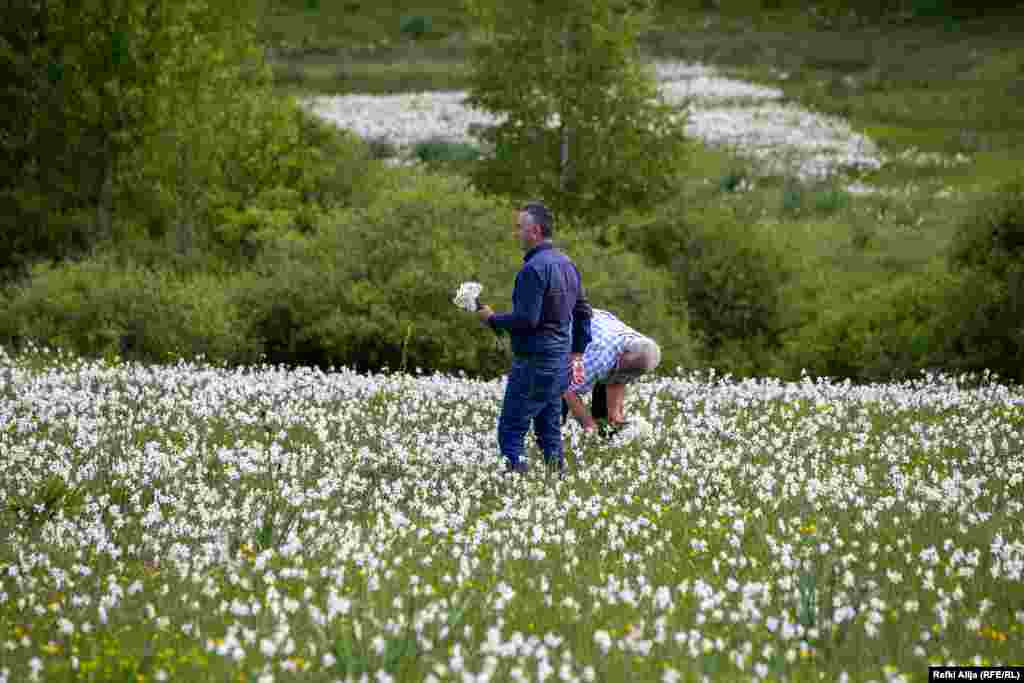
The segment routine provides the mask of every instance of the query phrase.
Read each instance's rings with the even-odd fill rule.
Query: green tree
[[[615,213],[625,207],[651,207],[671,191],[686,147],[681,114],[659,99],[655,78],[639,61],[636,39],[651,19],[653,4],[648,0],[527,0],[511,3],[495,0],[463,0],[476,26],[468,103],[496,115],[502,122],[482,135],[494,149],[494,157],[481,162],[473,173],[474,184],[485,192],[542,197],[563,212],[586,218]]]
[[[226,100],[246,60],[256,56],[252,39],[252,0],[0,0],[5,20],[0,28],[0,73],[11,86],[5,94],[4,110],[0,115],[0,153],[5,171],[0,172],[0,205],[4,231],[15,247],[0,268],[21,267],[35,258],[67,255],[69,238],[82,248],[114,238],[115,225],[124,204],[145,204],[149,197],[139,199],[149,163],[167,161],[167,149],[179,154],[170,177],[192,178],[198,151],[214,137],[202,105],[215,96]],[[202,127],[207,135],[192,145]],[[182,181],[171,192],[182,195]],[[195,191],[184,199],[197,201]]]

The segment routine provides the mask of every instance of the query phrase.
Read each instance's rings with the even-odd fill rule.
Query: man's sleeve
[[[572,335],[572,353],[583,353],[592,340],[591,328],[592,308],[586,298],[584,290],[580,282],[578,297],[573,310]]]
[[[512,313],[495,314],[489,320],[490,325],[496,330],[521,331],[527,331],[535,329],[539,324],[543,304],[544,284],[534,268],[526,268],[517,276],[513,301],[513,309]]]

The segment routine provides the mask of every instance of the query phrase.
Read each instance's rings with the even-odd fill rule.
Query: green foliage
[[[26,495],[13,494],[8,501],[6,510],[0,510],[14,515],[14,523],[31,528],[36,528],[60,514],[69,519],[75,517],[80,510],[85,496],[82,489],[69,485],[61,476],[51,475],[37,483]]]
[[[804,204],[804,191],[798,186],[794,184],[790,184],[783,190],[782,201],[782,209],[784,213],[792,215],[799,213]]]
[[[744,185],[749,179],[747,174],[741,171],[731,170],[719,180],[719,189],[725,193],[731,193],[740,191]]]
[[[77,15],[64,2],[52,3],[17,24],[47,23],[49,33],[10,43],[7,50],[0,49],[0,69],[17,77],[15,112],[26,119],[9,119],[10,130],[23,130],[20,137],[3,137],[4,169],[21,166],[28,160],[39,159],[22,175],[0,173],[0,198],[11,209],[3,212],[14,248],[0,259],[0,268],[10,276],[27,274],[28,265],[42,257],[62,259],[80,254],[99,241],[111,239],[123,253],[147,240],[172,246],[172,257],[188,260],[194,251],[211,251],[230,262],[253,258],[268,238],[291,231],[310,232],[332,208],[366,204],[376,181],[367,148],[356,138],[304,111],[296,102],[273,95],[270,78],[251,39],[248,2],[171,3],[159,0],[150,4],[115,3],[111,17],[94,7]],[[39,84],[25,63],[50,64]]]
[[[797,368],[805,368],[814,375],[852,378],[863,381],[881,381],[896,380],[917,374],[920,370],[946,366],[951,362],[948,324],[957,307],[955,293],[962,285],[961,279],[936,262],[921,274],[911,274],[851,293],[847,288],[836,287],[819,300],[817,314],[810,323],[784,334],[784,354],[793,375]]]
[[[274,97],[266,87],[252,87],[194,122],[211,128],[205,133],[197,129],[177,147],[157,141],[149,151],[144,168],[145,189],[138,193],[137,212],[149,238],[170,238],[182,253],[197,249],[210,250],[237,264],[254,257],[269,238],[292,231],[311,233],[330,209],[366,203],[372,193],[375,173],[369,149],[353,134],[322,121],[302,109],[294,100]],[[208,134],[217,142],[207,146],[199,144]]]
[[[961,283],[944,321],[952,348],[951,364],[966,370],[992,370],[1007,378],[1024,381],[1024,290],[1024,179],[1016,179],[1001,186],[991,195],[981,199],[960,227],[949,250],[948,259],[951,267],[961,274]]]
[[[422,38],[426,34],[430,33],[432,25],[430,16],[413,15],[403,17],[400,23],[400,32],[414,39]]]
[[[18,248],[4,267],[19,266],[40,257],[69,255],[112,237],[126,202],[146,203],[137,195],[146,184],[145,158],[157,143],[166,145],[162,161],[178,157],[176,181],[169,189],[195,203],[194,188],[179,181],[205,162],[202,143],[191,135],[209,111],[203,103],[234,96],[244,61],[255,57],[249,31],[248,4],[240,0],[227,2],[155,0],[151,2],[73,3],[62,1],[22,4],[14,15],[5,15],[0,52],[0,71],[14,82],[2,118],[0,189],[7,228]],[[80,243],[80,248],[68,250],[62,243],[67,236]],[[216,138],[208,127],[202,141]]]
[[[729,212],[710,209],[688,210],[680,204],[668,205],[649,218],[626,228],[623,237],[652,263],[670,270],[680,291],[684,292],[692,325],[700,332],[707,351],[713,354],[728,347],[735,353],[738,347],[754,341],[771,347],[782,328],[785,315],[780,293],[791,274],[781,254],[771,241],[753,225],[743,225]]]
[[[406,366],[442,370],[496,371],[507,362],[494,346],[494,335],[470,315],[456,308],[451,301],[459,284],[469,279],[484,282],[487,299],[508,298],[517,264],[515,245],[504,226],[513,222],[513,210],[473,195],[462,180],[412,171],[399,173],[403,179],[367,209],[336,211],[316,235],[278,243],[256,263],[256,273],[240,293],[239,306],[251,315],[251,328],[264,342],[268,359],[274,362],[303,362],[373,368]]]
[[[28,282],[12,291],[0,315],[0,332],[5,343],[32,341],[90,356],[118,356],[128,359],[163,361],[203,354],[209,359],[233,362],[253,362],[259,350],[247,340],[239,312],[229,301],[230,284],[218,276],[199,274],[183,277],[167,271],[146,269],[131,265],[119,265],[108,257],[56,265],[35,266]]]
[[[648,3],[640,2],[627,7],[611,0],[508,3],[491,0],[467,0],[467,9],[474,18],[479,36],[474,45],[468,102],[505,120],[498,126],[485,132],[482,140],[495,150],[494,158],[483,161],[473,173],[474,183],[485,192],[544,198],[563,215],[594,217],[613,215],[627,207],[650,207],[671,192],[687,147],[680,114],[659,100],[654,77],[639,64],[635,40],[648,18]]]
[[[944,332],[947,336],[949,347],[947,365],[953,369],[971,372],[992,371],[1011,381],[1024,382],[1024,293],[1024,263],[1014,263],[1006,267],[1001,278],[989,272],[970,270],[961,273],[961,286],[955,291],[950,307],[943,316]]]
[[[848,208],[850,201],[850,197],[849,193],[839,188],[832,187],[820,190],[815,194],[815,209],[822,213],[829,214]]]
[[[1024,175],[1001,185],[990,195],[980,200],[959,228],[949,252],[950,266],[959,269],[979,269],[1001,277],[1012,264],[1024,263]]]
[[[345,365],[362,369],[399,368],[470,372],[489,376],[507,369],[508,358],[492,332],[450,302],[460,282],[475,280],[484,284],[483,300],[498,310],[509,310],[513,281],[521,263],[521,252],[509,226],[514,225],[515,207],[478,196],[461,179],[411,170],[398,172],[397,185],[366,209],[336,211],[316,235],[279,241],[256,261],[256,270],[238,290],[237,306],[251,317],[247,325],[272,362]],[[685,302],[669,293],[674,283],[666,271],[648,267],[637,254],[618,248],[605,248],[577,235],[570,226],[559,226],[555,241],[578,263],[592,304],[612,311],[662,344],[664,367],[693,366],[696,358],[688,335]]]
[[[480,156],[480,150],[474,145],[466,143],[457,143],[444,140],[430,140],[418,143],[414,147],[414,154],[421,160],[428,163],[439,162],[457,162],[476,161]]]

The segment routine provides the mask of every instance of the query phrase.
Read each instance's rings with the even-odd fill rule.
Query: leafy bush
[[[90,356],[117,354],[129,359],[158,361],[205,354],[208,359],[232,362],[250,362],[256,358],[259,349],[248,341],[237,310],[228,301],[229,283],[214,275],[195,275],[184,278],[169,272],[116,264],[111,258],[102,257],[92,260],[34,267],[30,280],[9,292],[0,315],[0,341],[12,345],[32,341]]]
[[[741,191],[749,181],[749,177],[746,173],[741,171],[731,170],[722,177],[719,182],[719,189],[725,193],[731,193]]]
[[[850,202],[850,196],[848,192],[838,188],[821,189],[815,196],[815,208],[820,212],[828,214],[847,208]]]
[[[959,228],[949,251],[949,261],[952,267],[958,269],[979,269],[997,276],[1002,275],[1011,264],[1024,263],[1024,176],[997,187],[993,194],[980,200]]]
[[[456,308],[451,300],[460,282],[474,280],[484,283],[484,300],[498,310],[511,309],[511,290],[523,257],[513,230],[515,205],[481,197],[461,178],[398,168],[381,176],[380,198],[364,208],[339,208],[323,213],[316,230],[268,229],[249,269],[239,271],[236,262],[205,254],[188,260],[163,258],[174,248],[154,241],[139,241],[147,248],[130,255],[123,252],[59,266],[37,266],[29,280],[0,300],[0,343],[32,340],[93,356],[119,353],[128,358],[153,361],[204,354],[208,360],[229,363],[253,362],[262,354],[272,363],[348,366],[364,370],[386,367],[494,375],[508,368],[507,348],[472,315]],[[583,237],[570,225],[559,226],[556,240],[578,264],[593,305],[608,309],[662,344],[664,368],[696,365],[689,337],[686,303],[668,270],[647,265],[639,255],[615,246],[605,248]],[[275,220],[272,209],[255,207],[269,220]]]
[[[204,159],[183,159],[168,146],[155,141],[147,151],[145,180],[136,196],[134,217],[125,221],[125,225],[145,225],[144,234],[129,227],[121,240],[142,237],[157,241],[168,238],[183,255],[195,249],[209,252],[240,265],[255,256],[267,239],[291,230],[310,233],[332,208],[366,204],[374,191],[377,165],[370,157],[370,150],[357,136],[318,119],[290,100],[279,98],[264,90],[241,93],[222,113],[215,144],[204,150]],[[187,141],[182,145],[201,145],[200,141]]]
[[[491,375],[507,370],[508,359],[493,333],[479,324],[475,317],[456,308],[451,301],[460,282],[474,279],[485,285],[482,300],[498,310],[511,309],[511,289],[523,257],[511,229],[516,215],[513,205],[479,197],[461,179],[413,170],[400,171],[401,182],[381,195],[387,197],[364,210],[338,211],[319,234],[283,242],[263,254],[256,272],[239,291],[238,307],[250,314],[249,326],[272,362],[347,365],[361,369],[414,368]],[[574,235],[570,226],[560,226],[556,240],[578,264],[593,305],[609,309],[662,344],[666,367],[693,364],[684,306],[664,294],[673,284],[667,273],[646,266],[638,256],[623,250],[607,250]]]
[[[852,293],[846,288],[835,288],[820,300],[817,318],[801,328],[784,334],[783,352],[788,376],[795,378],[803,368],[812,374],[869,381],[893,381],[915,375],[921,370],[947,366],[949,361],[949,341],[944,321],[954,305],[954,293],[959,286],[959,278],[940,263],[934,263],[922,273],[912,274]]]
[[[434,162],[457,162],[474,161],[480,158],[480,150],[472,144],[451,142],[446,140],[429,140],[415,144],[414,153],[421,161],[429,163]]]
[[[961,284],[943,318],[950,345],[950,364],[965,371],[990,369],[1009,379],[1024,381],[1024,179],[1017,179],[1003,185],[992,195],[981,200],[960,227],[948,253],[949,264],[961,276]]]
[[[756,226],[743,226],[728,212],[709,209],[687,211],[680,203],[666,206],[648,219],[626,228],[622,237],[652,263],[670,270],[680,291],[684,292],[691,322],[701,336],[706,350],[713,355],[730,340],[742,343],[759,339],[770,347],[781,329],[783,304],[779,293],[790,275],[782,256],[767,237],[758,232]]]
[[[495,347],[493,334],[450,302],[460,282],[473,279],[483,282],[488,300],[508,297],[516,266],[515,245],[503,227],[513,221],[510,209],[472,194],[461,180],[409,170],[395,173],[403,178],[385,193],[386,198],[364,209],[336,211],[318,234],[278,244],[257,262],[257,276],[239,296],[240,307],[250,312],[250,328],[263,339],[269,360],[276,362],[312,362],[356,367],[361,369],[402,366],[446,370],[494,371],[504,365],[504,356]]]
[[[432,22],[430,16],[414,15],[402,17],[400,24],[400,31],[403,35],[407,35],[415,39],[420,38],[431,32]]]
[[[373,138],[365,141],[367,145],[370,157],[376,160],[391,158],[398,156],[398,149],[397,145],[386,138],[381,137],[379,138]]]

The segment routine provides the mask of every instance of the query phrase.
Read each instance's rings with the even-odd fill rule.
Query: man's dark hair
[[[532,201],[524,205],[521,210],[527,212],[536,224],[540,225],[543,238],[551,238],[553,233],[553,218],[549,210],[542,202]]]

